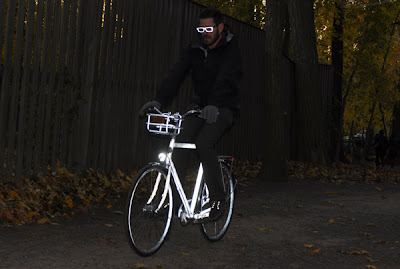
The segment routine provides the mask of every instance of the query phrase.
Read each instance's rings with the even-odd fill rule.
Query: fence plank
[[[37,7],[37,13],[35,29],[34,51],[33,62],[33,71],[31,88],[29,100],[30,105],[29,106],[27,129],[29,133],[26,137],[26,161],[24,165],[25,169],[25,176],[30,176],[32,167],[33,152],[35,137],[37,137],[36,126],[37,119],[36,116],[38,109],[37,105],[39,93],[40,73],[40,69],[41,49],[43,34],[44,0],[39,0]],[[33,20],[31,24],[34,24]]]
[[[23,45],[24,39],[24,25],[26,10],[26,0],[19,0],[18,5],[16,42],[14,56],[14,62],[13,79],[12,83],[10,104],[9,111],[9,117],[7,147],[7,152],[8,154],[7,159],[6,180],[9,181],[12,179],[15,160],[15,150],[16,130],[18,107],[21,74],[22,52]]]
[[[65,94],[64,86],[65,78],[66,53],[68,40],[68,25],[70,9],[70,0],[64,0],[62,8],[62,15],[60,35],[59,56],[57,68],[57,84],[55,87],[55,108],[52,110],[55,111],[54,118],[54,126],[52,143],[51,166],[54,171],[57,167],[57,159],[65,164],[65,153],[61,145],[66,138],[64,134],[60,132],[60,129],[64,129],[60,124],[60,123],[65,126],[66,122],[64,118],[62,118],[61,109]]]
[[[38,109],[37,131],[35,137],[34,164],[34,176],[40,171],[38,170],[45,171],[47,168],[47,160],[48,156],[44,155],[43,146],[44,133],[43,132],[44,126],[46,99],[46,90],[48,86],[48,64],[50,55],[51,41],[52,22],[53,10],[53,1],[46,1],[46,6],[44,28],[44,34],[42,51],[41,62],[41,70],[40,89],[38,99]]]
[[[5,165],[6,145],[5,141],[7,139],[9,106],[10,90],[10,84],[12,64],[13,47],[14,33],[14,26],[16,6],[16,0],[9,0],[8,2],[7,23],[5,43],[4,70],[2,78],[2,85],[0,95],[0,134],[2,137],[0,140],[0,179],[4,181],[3,174],[6,167]]]
[[[26,37],[25,43],[24,56],[23,75],[20,94],[19,115],[18,122],[16,158],[15,178],[18,179],[21,177],[23,168],[22,164],[25,157],[25,137],[30,135],[25,133],[27,118],[31,115],[26,115],[27,93],[29,85],[29,79],[31,75],[32,46],[33,40],[34,23],[35,1],[28,1]]]

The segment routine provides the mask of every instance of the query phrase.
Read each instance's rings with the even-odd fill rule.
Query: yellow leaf
[[[334,195],[335,193],[336,192],[326,191],[326,194],[329,195]]]
[[[39,216],[40,215],[36,212],[31,211],[32,212],[29,212],[27,216],[30,220],[31,219],[35,216]]]
[[[335,223],[335,220],[333,219],[331,219],[330,218],[329,223]]]
[[[377,267],[373,265],[366,265],[366,268],[371,269],[376,269]]]
[[[322,249],[318,249],[313,251],[312,250],[311,255],[315,255],[322,252]]]
[[[73,203],[71,197],[67,195],[64,200],[64,201],[70,209],[71,208],[73,207]]]
[[[17,193],[15,191],[11,190],[10,190],[8,195],[9,199],[14,199],[19,197]]]
[[[190,256],[190,254],[188,253],[181,252],[179,253],[178,254],[178,255],[185,256]]]
[[[269,230],[269,228],[265,227],[261,228],[255,228],[258,230],[264,232],[268,232]]]
[[[311,244],[304,244],[304,247],[307,248],[312,248],[315,246]]]
[[[45,218],[38,220],[37,223],[40,224],[44,224],[49,223],[49,220],[46,218]]]
[[[369,223],[367,224],[366,225],[366,226],[371,227],[376,227],[376,224],[374,223]]]
[[[149,268],[147,265],[139,263],[135,264],[134,268],[136,269],[145,268]]]
[[[194,245],[188,244],[187,247],[190,248],[195,249],[199,249],[200,247],[200,245]]]
[[[352,251],[348,253],[351,255],[362,255],[362,252],[358,251]]]
[[[125,175],[122,171],[118,169],[117,172],[118,176],[120,177],[124,177]]]

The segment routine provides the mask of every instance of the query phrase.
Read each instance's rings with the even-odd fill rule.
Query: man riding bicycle
[[[196,96],[193,97],[193,102],[203,110],[199,116],[189,117],[183,122],[183,128],[177,139],[181,142],[195,142],[197,151],[204,168],[204,178],[209,190],[211,201],[210,205],[211,209],[209,219],[217,220],[225,209],[225,196],[222,176],[215,149],[216,144],[228,128],[232,126],[234,119],[239,115],[239,84],[242,76],[241,57],[238,42],[227,25],[222,22],[222,15],[219,10],[212,8],[207,8],[199,15],[199,26],[196,28],[199,34],[199,40],[195,40],[186,48],[177,62],[163,81],[153,101],[148,102],[140,109],[140,115],[144,116],[148,109],[155,107],[159,109],[166,107],[171,99],[176,96],[181,84],[191,70],[192,81]],[[173,158],[175,163],[180,164],[178,174],[185,174],[189,159],[186,152],[176,152]]]

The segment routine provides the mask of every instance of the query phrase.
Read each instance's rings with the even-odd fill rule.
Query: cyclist
[[[153,101],[147,102],[141,109],[139,113],[142,117],[149,108],[156,107],[160,109],[166,107],[171,99],[177,94],[181,84],[191,70],[192,82],[196,94],[193,98],[193,103],[201,108],[202,112],[199,116],[189,117],[183,122],[183,129],[177,139],[181,142],[195,142],[197,151],[204,168],[204,178],[210,191],[211,207],[209,219],[214,220],[218,219],[225,209],[225,196],[222,176],[215,149],[215,145],[227,129],[231,127],[239,112],[239,84],[242,76],[241,57],[238,42],[228,26],[222,22],[222,13],[217,9],[205,8],[199,16],[199,24],[196,29],[199,34],[199,40],[195,40],[187,47],[160,86]],[[178,164],[178,175],[185,175],[188,160],[187,151],[174,153],[174,162]]]

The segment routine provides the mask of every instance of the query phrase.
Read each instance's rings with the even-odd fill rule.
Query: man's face
[[[212,45],[219,39],[220,35],[220,25],[216,25],[213,18],[207,18],[203,19],[200,19],[199,22],[199,26],[202,27],[213,27],[213,31],[209,33],[205,31],[201,34],[202,38],[203,41],[206,46],[210,46]]]

